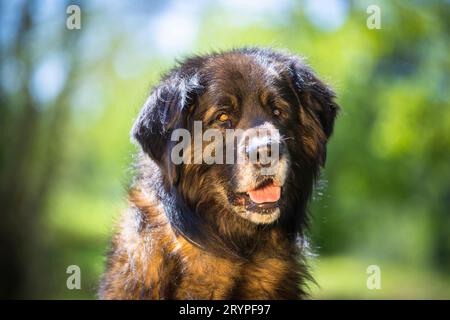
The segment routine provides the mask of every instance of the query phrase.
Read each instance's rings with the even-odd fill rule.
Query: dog
[[[129,191],[129,207],[120,218],[117,230],[112,239],[105,273],[100,284],[99,299],[301,299],[307,297],[306,283],[311,280],[306,261],[305,231],[308,225],[307,206],[320,170],[325,164],[327,143],[333,131],[334,122],[339,109],[334,91],[318,78],[302,59],[287,52],[266,48],[242,48],[188,58],[169,71],[152,91],[135,122],[132,131],[132,138],[140,147],[135,178]],[[239,155],[256,154],[256,161],[240,162],[173,161],[174,149],[179,147],[178,140],[173,137],[174,132],[194,133],[194,125],[220,133],[236,130],[264,129],[265,135],[252,137],[231,147],[233,161]],[[213,138],[196,147],[184,142],[183,159],[192,160],[192,151],[203,151],[211,145]],[[270,160],[271,172],[262,174],[268,163],[263,163],[263,154],[268,155],[272,146],[277,146],[277,159]],[[187,138],[188,142],[197,139],[198,133]],[[222,149],[215,146],[213,156]]]

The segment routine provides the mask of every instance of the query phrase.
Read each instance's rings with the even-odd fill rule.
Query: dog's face
[[[237,229],[247,231],[255,226],[279,224],[290,228],[304,223],[304,210],[320,166],[324,165],[326,154],[326,142],[332,131],[337,109],[332,91],[326,86],[296,57],[268,50],[254,49],[246,49],[187,60],[166,76],[149,98],[134,126],[133,134],[144,150],[159,166],[164,176],[164,184],[168,192],[175,192],[179,200],[203,223],[214,226],[215,232],[232,233]],[[172,136],[177,129],[192,133],[182,152],[183,162],[178,164],[173,158],[177,141]],[[205,155],[219,156],[213,161],[203,159]],[[208,131],[214,134],[204,136]]]

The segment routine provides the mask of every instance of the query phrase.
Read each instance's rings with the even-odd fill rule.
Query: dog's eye
[[[281,114],[281,110],[277,108],[274,108],[272,111],[275,116],[280,116]]]
[[[230,120],[230,119],[229,115],[225,113],[222,113],[218,115],[217,120],[222,121],[220,122],[225,122],[229,120]]]

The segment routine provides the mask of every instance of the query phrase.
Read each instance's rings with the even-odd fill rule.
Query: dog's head
[[[320,167],[325,164],[327,139],[331,136],[338,107],[334,100],[334,94],[298,57],[266,49],[242,49],[229,52],[188,59],[170,72],[152,92],[134,125],[132,134],[143,150],[159,167],[162,173],[165,192],[173,196],[170,206],[179,206],[168,215],[174,225],[185,233],[193,233],[188,230],[196,227],[198,233],[202,233],[199,227],[224,236],[236,233],[252,236],[256,230],[265,229],[275,226],[285,228],[287,233],[295,233],[305,222],[305,208]]]

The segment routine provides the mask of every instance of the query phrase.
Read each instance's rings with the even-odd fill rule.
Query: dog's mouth
[[[281,197],[281,186],[277,185],[272,179],[266,179],[257,185],[257,187],[246,192],[236,193],[231,197],[231,202],[235,205],[244,206],[247,211],[251,211],[256,212],[262,214],[271,214],[279,205],[279,201]]]

